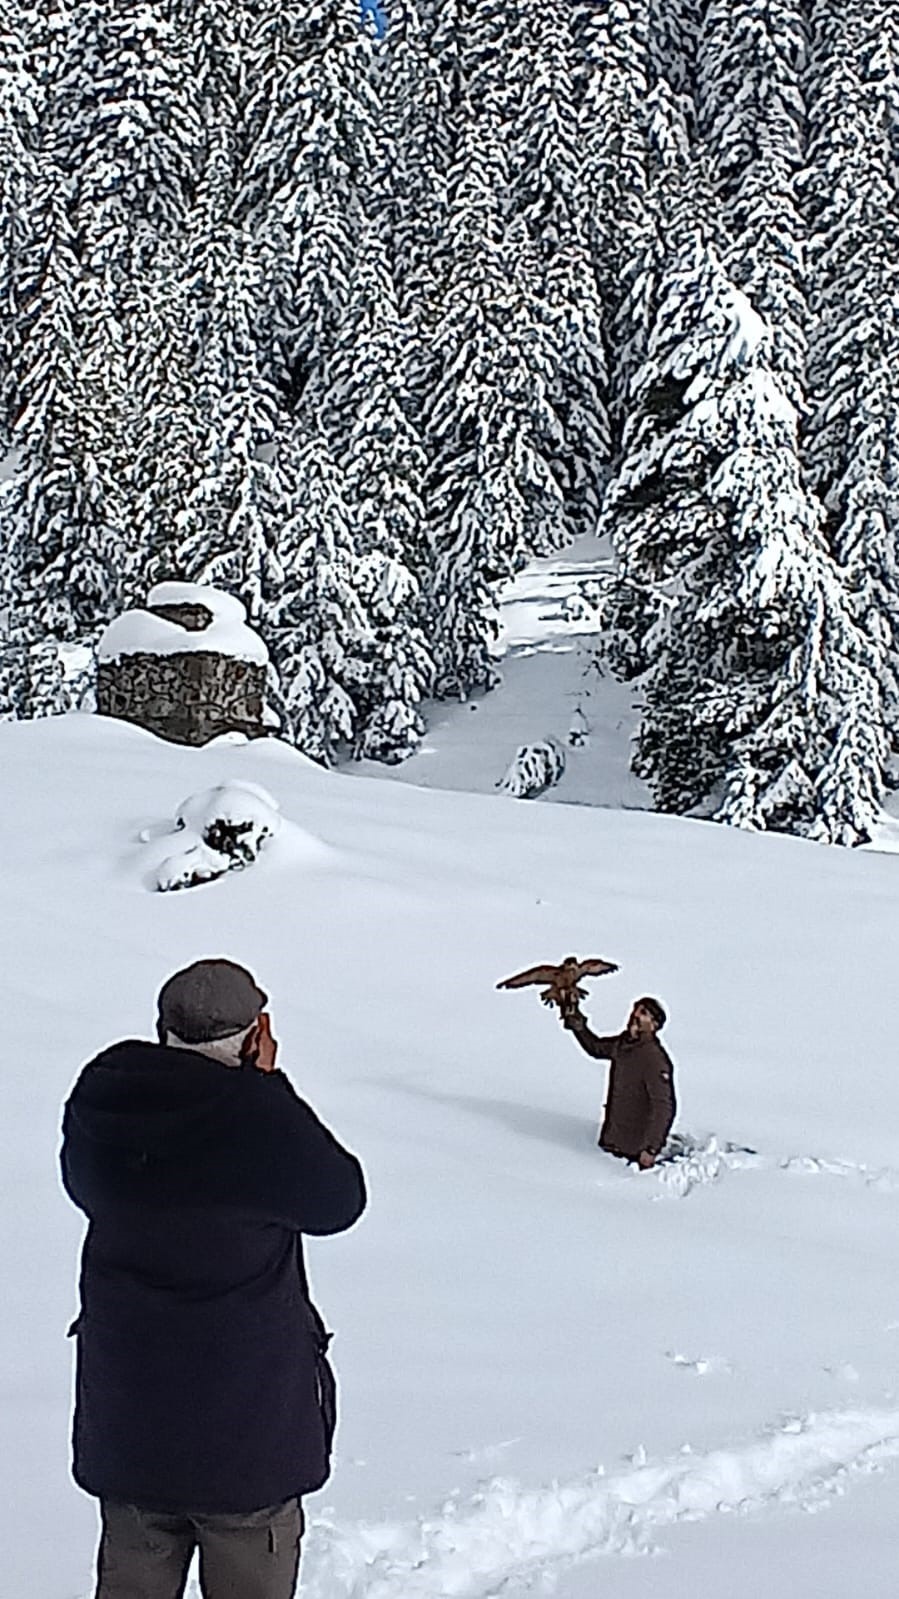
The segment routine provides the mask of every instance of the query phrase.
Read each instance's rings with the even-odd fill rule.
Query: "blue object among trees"
[[[374,24],[375,36],[378,40],[383,38],[386,32],[388,24],[387,5],[380,0],[361,0],[361,21],[363,26],[370,22]]]

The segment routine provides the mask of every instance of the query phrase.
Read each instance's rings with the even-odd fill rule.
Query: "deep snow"
[[[519,746],[550,740],[564,747],[567,762],[561,780],[536,798],[538,803],[564,803],[630,809],[651,809],[652,797],[647,785],[630,771],[631,742],[639,721],[640,684],[618,684],[607,670],[598,669],[596,642],[598,622],[597,601],[612,570],[612,559],[604,542],[584,536],[556,555],[532,562],[505,590],[500,610],[501,626],[496,652],[502,680],[500,689],[472,696],[465,702],[431,702],[424,707],[428,730],[417,752],[397,766],[347,760],[344,771],[429,787],[485,793],[496,792]],[[899,852],[899,787],[888,796],[871,844],[877,850]]]
[[[71,1599],[90,1590],[95,1508],[68,1481],[70,1344],[80,1220],[60,1194],[55,1165],[61,1103],[82,1061],[113,1037],[150,1031],[155,991],[170,970],[202,954],[225,953],[252,966],[269,992],[285,1069],[367,1165],[372,1206],[349,1236],[310,1243],[312,1282],[335,1338],[343,1407],[334,1479],[312,1500],[303,1578],[310,1599],[410,1599],[491,1595],[549,1576],[562,1599],[713,1593],[832,1599],[894,1585],[899,1329],[899,1075],[892,1026],[899,860],[628,811],[526,802],[323,772],[277,742],[185,750],[99,717],[2,726],[0,1002],[6,1032],[0,1254],[7,1311],[0,1325],[2,1599]],[[573,951],[619,960],[621,973],[592,983],[591,1019],[604,1030],[617,1026],[634,994],[656,991],[671,1010],[666,1039],[677,1066],[681,1130],[694,1139],[684,1167],[637,1176],[594,1148],[603,1077],[530,992],[497,993],[504,973]],[[278,800],[286,825],[251,870],[175,896],[147,891],[144,833],[192,793],[228,780],[259,782]]]

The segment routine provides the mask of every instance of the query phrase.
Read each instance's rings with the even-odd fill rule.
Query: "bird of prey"
[[[578,984],[583,977],[604,975],[618,970],[617,964],[598,958],[579,959],[575,956],[568,956],[559,965],[543,964],[535,966],[499,982],[496,986],[505,989],[522,987],[534,984],[546,984],[546,988],[540,996],[542,1003],[549,1005],[556,1004],[562,1014],[578,1009],[578,1001],[587,996],[587,990]]]

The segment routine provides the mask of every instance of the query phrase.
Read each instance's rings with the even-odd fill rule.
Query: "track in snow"
[[[313,1535],[304,1558],[302,1599],[489,1599],[501,1590],[530,1585],[591,1558],[650,1553],[655,1533],[680,1521],[701,1519],[720,1513],[752,1514],[777,1504],[808,1508],[843,1489],[849,1475],[872,1470],[899,1456],[899,1409],[834,1411],[787,1419],[741,1447],[694,1453],[686,1445],[680,1453],[652,1463],[639,1455],[627,1470],[608,1477],[601,1472],[569,1482],[531,1491],[497,1478],[464,1504],[452,1498],[432,1516],[413,1523],[341,1524],[313,1517]]]
[[[899,1191],[899,1171],[887,1168],[875,1168],[847,1160],[802,1155],[783,1159],[773,1159],[746,1147],[718,1140],[715,1136],[695,1137],[687,1132],[672,1135],[667,1148],[668,1157],[649,1173],[633,1172],[638,1181],[655,1181],[662,1193],[683,1199],[697,1187],[717,1182],[732,1171],[765,1169],[782,1171],[792,1176],[822,1176],[850,1180],[879,1192],[888,1193]]]

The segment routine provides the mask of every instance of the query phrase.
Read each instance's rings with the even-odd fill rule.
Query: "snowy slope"
[[[500,688],[465,701],[430,702],[426,707],[427,733],[416,753],[395,768],[368,761],[350,762],[343,768],[349,772],[458,791],[493,793],[520,745],[552,739],[565,748],[566,770],[559,783],[540,798],[544,800],[628,808],[650,808],[650,791],[629,771],[630,742],[637,718],[634,688],[597,674],[595,663],[597,578],[609,568],[609,557],[597,539],[584,537],[552,557],[534,561],[505,589],[500,610],[501,633],[496,645],[502,677]],[[585,742],[574,747],[568,739],[574,717],[587,731]]]
[[[285,1069],[367,1165],[372,1206],[350,1235],[310,1245],[312,1282],[331,1327],[342,1386],[342,1421],[333,1483],[312,1501],[303,1586],[310,1599],[479,1599],[547,1575],[563,1599],[701,1594],[830,1599],[894,1586],[899,1329],[899,1073],[892,1027],[899,861],[635,812],[544,805],[325,773],[276,742],[183,750],[97,717],[2,726],[0,999],[5,1037],[0,1254],[6,1313],[0,1322],[2,1599],[71,1599],[89,1592],[95,1509],[67,1480],[67,1437],[79,1219],[60,1193],[55,1167],[60,1105],[81,1062],[113,1037],[151,1030],[154,992],[171,969],[199,955],[225,953],[252,966],[269,992]],[[635,1175],[594,1148],[603,1077],[530,993],[497,993],[495,980],[532,961],[573,952],[616,958],[622,973],[595,984],[589,1014],[604,1029],[618,1024],[635,994],[657,992],[672,1012],[666,1039],[677,1064],[681,1128],[699,1151],[679,1169]],[[279,801],[286,824],[257,867],[206,887],[168,896],[147,891],[154,846],[141,843],[190,793],[229,779],[262,783]]]
[[[639,721],[639,684],[619,684],[608,672],[598,673],[596,661],[598,580],[611,570],[611,558],[603,542],[584,536],[553,556],[531,562],[503,592],[500,608],[501,632],[496,645],[501,686],[460,703],[452,700],[427,703],[424,710],[428,731],[416,753],[395,768],[369,761],[346,761],[343,770],[428,787],[493,794],[520,745],[552,739],[564,748],[567,766],[561,780],[539,796],[536,803],[564,803],[630,809],[652,809],[649,787],[630,771],[633,737]],[[899,789],[888,797],[871,842],[877,850],[899,852]],[[583,742],[570,742],[572,724],[587,733]]]

